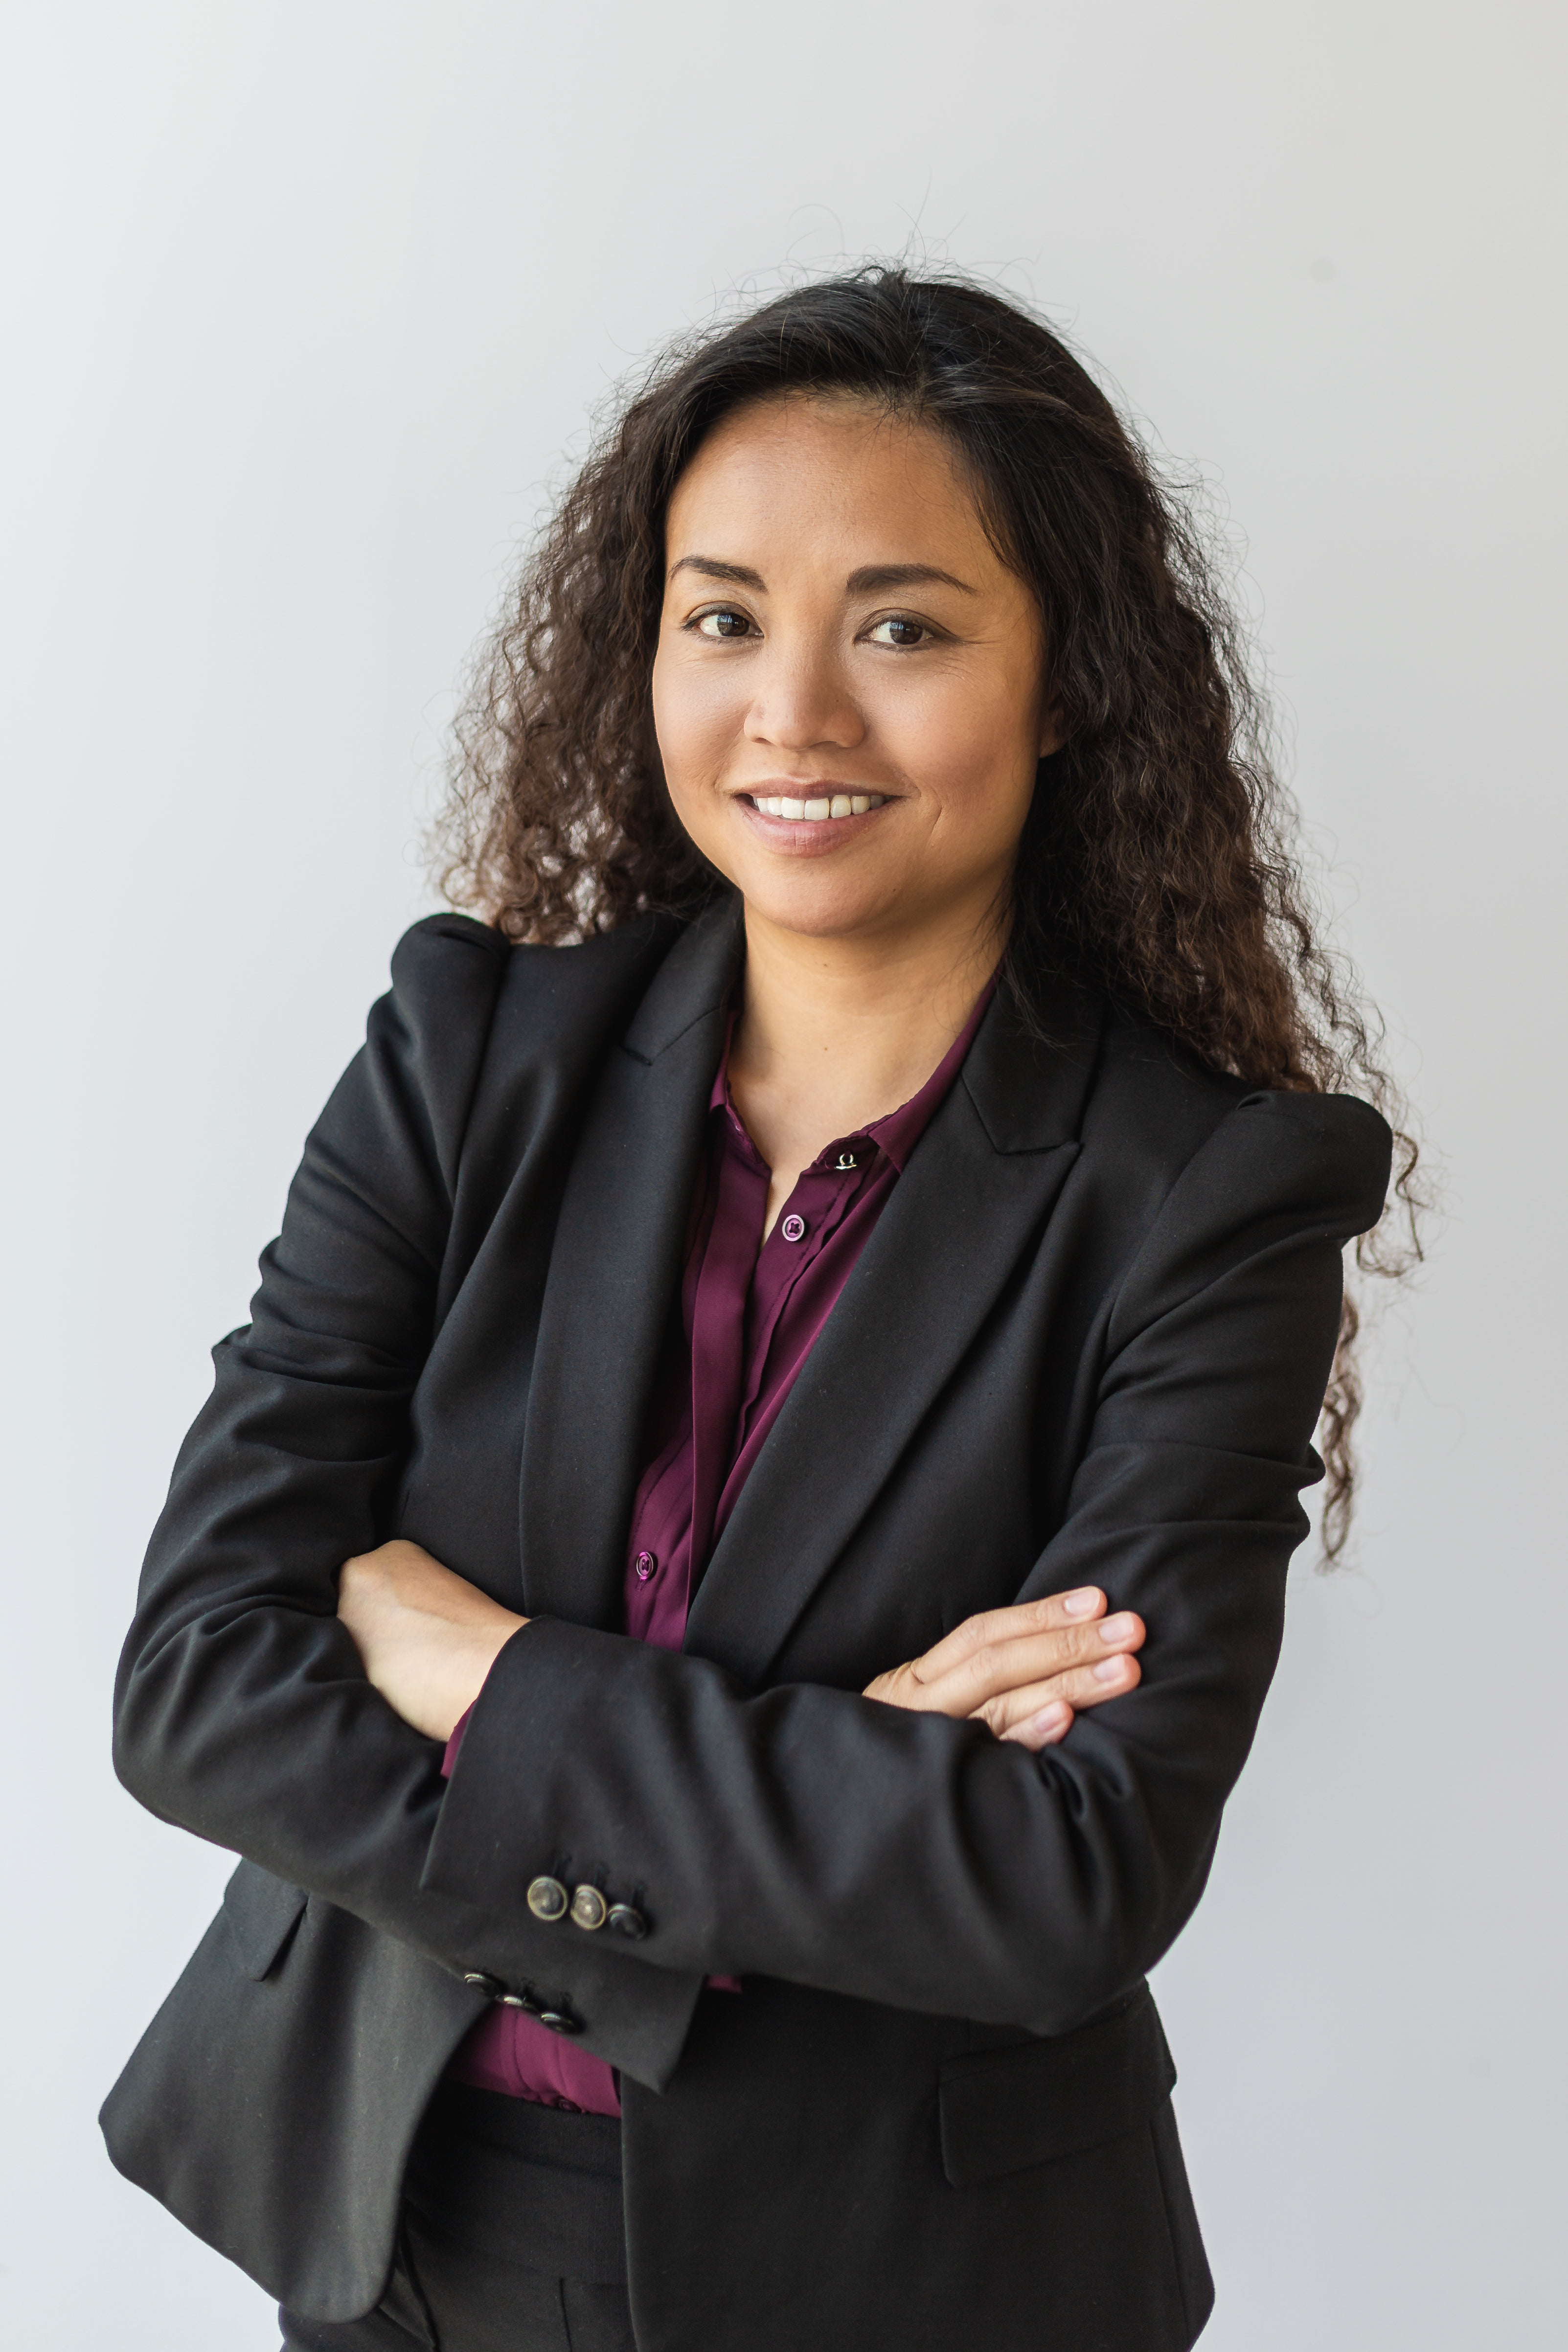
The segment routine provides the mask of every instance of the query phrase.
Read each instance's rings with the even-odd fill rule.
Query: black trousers
[[[381,2305],[360,2320],[330,2324],[280,2311],[285,2352],[635,2352],[626,2289],[619,2124],[612,2119],[563,2113],[461,2085],[442,2085],[421,2126],[407,2174],[396,2266]]]

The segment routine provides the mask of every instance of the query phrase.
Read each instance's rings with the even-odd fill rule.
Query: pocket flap
[[[941,2068],[939,2092],[941,2148],[946,2178],[956,2186],[966,2186],[1084,2150],[1131,2132],[1147,2122],[1169,2095],[1176,2076],[1152,1995],[1144,1984],[1113,2011],[1071,2032],[949,2060]]]
[[[225,1889],[222,1907],[243,1969],[252,1979],[262,1979],[276,1964],[305,1909],[308,1899],[306,1889],[277,1878],[256,1864],[242,1860]]]

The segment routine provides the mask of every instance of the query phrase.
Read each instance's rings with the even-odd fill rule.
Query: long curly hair
[[[680,476],[719,418],[745,404],[791,392],[859,395],[941,432],[962,465],[994,545],[1037,597],[1066,742],[1041,762],[1014,871],[1005,979],[1031,1022],[1044,975],[1066,971],[1134,1009],[1208,1064],[1260,1087],[1356,1092],[1386,1113],[1398,1139],[1391,1210],[1356,1253],[1364,1272],[1401,1275],[1420,1256],[1418,1159],[1394,1083],[1378,1059],[1379,1028],[1345,963],[1325,946],[1295,847],[1300,819],[1270,758],[1270,710],[1193,507],[1162,480],[1151,456],[1063,340],[1019,306],[954,276],[872,266],[800,287],[669,347],[623,404],[560,501],[477,668],[457,722],[448,794],[433,837],[444,892],[519,940],[559,944],[619,926],[651,907],[695,914],[716,882],[674,816],[652,721],[651,677],[663,599],[664,512]],[[1319,1433],[1327,1470],[1322,1545],[1333,1560],[1346,1542],[1354,1482],[1358,1307],[1349,1286]]]

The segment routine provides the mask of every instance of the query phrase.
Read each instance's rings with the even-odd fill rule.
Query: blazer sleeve
[[[387,1496],[406,1448],[408,1402],[431,1343],[459,1152],[509,950],[499,936],[464,918],[436,917],[410,931],[393,955],[392,992],[371,1010],[366,1041],[309,1136],[278,1237],[264,1254],[251,1322],[216,1346],[214,1390],[183,1444],[149,1551],[116,1682],[114,1757],[121,1780],[151,1810],[434,1951],[455,1937],[418,1881],[442,1794],[441,1749],[402,1723],[366,1682],[353,1644],[335,1614],[340,1562],[379,1540]]]
[[[1343,1245],[1381,1213],[1389,1171],[1389,1132],[1375,1112],[1349,1097],[1248,1096],[1228,1113],[1176,1181],[1124,1277],[1110,1315],[1092,1428],[1062,1522],[1034,1563],[1020,1600],[1093,1581],[1148,1620],[1144,1681],[1134,1692],[1078,1718],[1064,1743],[1037,1756],[972,1724],[912,1713],[813,1685],[747,1692],[715,1664],[555,1621],[535,1620],[502,1651],[476,1703],[430,1850],[424,1881],[496,1923],[562,1852],[602,1863],[611,1890],[641,1887],[651,1932],[625,1951],[644,1966],[740,1975],[752,1971],[912,2009],[1058,2033],[1088,2018],[1158,1961],[1194,1907],[1279,1654],[1288,1559],[1306,1530],[1299,1490],[1322,1471],[1311,1444],[1338,1330]]]

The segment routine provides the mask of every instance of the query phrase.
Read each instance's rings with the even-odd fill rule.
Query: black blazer
[[[116,1763],[152,1811],[244,1855],[216,1919],[104,2108],[114,2162],[294,2308],[327,2319],[361,2314],[383,2289],[405,2158],[425,2099],[494,1980],[579,2021],[585,2044],[621,2069],[631,2302],[643,2352],[946,2352],[983,2336],[990,2352],[1176,2352],[1203,2325],[1212,2294],[1168,2101],[1174,2073],[1145,1979],[1196,1906],[1271,1673],[1341,1297],[1341,1245],[1377,1218],[1389,1171],[1388,1130],[1359,1100],[1253,1090],[1195,1065],[1139,1023],[1062,986],[1040,1049],[999,993],[794,1389],[696,1591],[684,1653],[662,1654],[615,1631],[639,1454],[741,940],[733,898],[687,929],[654,917],[573,950],[517,949],[465,918],[436,917],[404,938],[367,1039],[310,1139],[247,1326],[217,1347],[215,1391],[185,1443],[151,1549],[117,1689]],[[1038,1757],[975,1726],[866,1702],[861,1687],[978,1609],[1089,1581],[1147,1618],[1144,1683]],[[397,1532],[535,1621],[502,1651],[472,1719],[456,1773],[369,1687],[334,1611],[340,1562]],[[551,1868],[638,1902],[652,1925],[642,1943],[533,1918],[523,1890]],[[702,1990],[709,1972],[744,1976],[742,1997]]]

